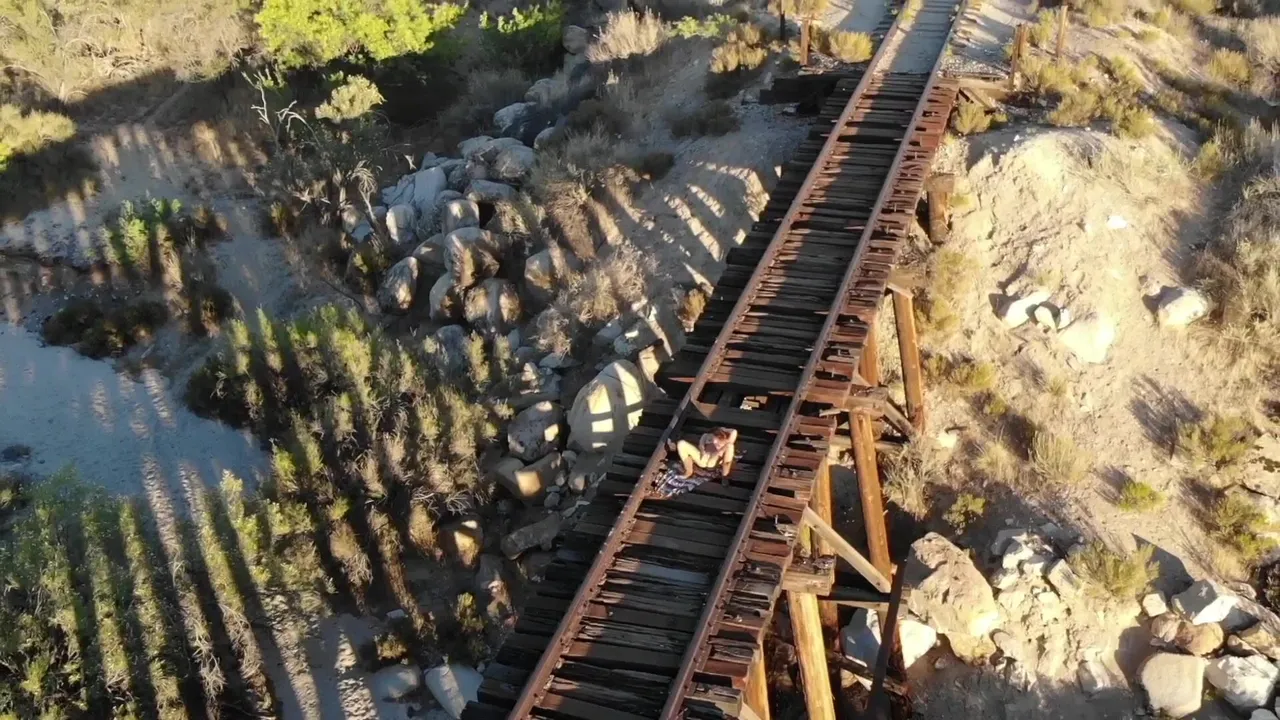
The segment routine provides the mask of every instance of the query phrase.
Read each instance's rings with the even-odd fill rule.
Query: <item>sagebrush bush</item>
[[[650,12],[635,13],[628,10],[610,14],[594,43],[586,51],[586,58],[593,63],[606,63],[620,59],[651,54],[663,45],[669,37],[669,32],[667,27],[658,16]]]
[[[5,198],[0,204],[0,219],[19,220],[43,202],[54,199],[64,192],[82,190],[77,178],[86,178],[93,168],[93,162],[89,153],[75,142],[76,126],[68,117],[52,112],[26,111],[14,104],[0,104],[0,194]],[[0,38],[4,29],[0,27]]]
[[[354,120],[366,116],[377,106],[383,102],[384,98],[375,84],[366,77],[358,75],[347,77],[339,73],[333,80],[334,86],[327,100],[316,109],[316,117],[338,123]]]
[[[955,113],[952,118],[952,127],[959,135],[968,135],[985,132],[991,127],[992,117],[980,103],[964,100],[957,104]]]
[[[945,248],[934,253],[929,264],[929,280],[924,295],[916,306],[917,321],[921,334],[945,338],[955,333],[961,325],[960,316],[956,310],[970,292],[974,290],[975,264],[971,258],[958,251]]]
[[[618,317],[647,298],[651,292],[656,294],[654,286],[656,260],[628,242],[611,247],[595,261],[588,264],[581,273],[574,276],[557,297],[556,304],[566,310],[575,323],[590,328],[597,328]]]
[[[1127,0],[1076,0],[1075,5],[1085,17],[1086,23],[1092,27],[1106,27],[1118,23],[1127,17],[1129,9],[1129,4]]]
[[[1252,447],[1256,432],[1251,423],[1241,416],[1225,416],[1216,414],[1198,423],[1183,424],[1178,430],[1178,448],[1194,461],[1217,468],[1222,468],[1241,462]]]
[[[1121,489],[1117,506],[1124,510],[1139,512],[1146,512],[1156,509],[1164,504],[1165,498],[1163,494],[1148,484],[1137,480],[1128,480]]]
[[[733,29],[721,44],[714,49],[711,56],[710,71],[706,86],[708,94],[715,98],[725,98],[734,95],[759,74],[769,56],[763,31],[755,25],[745,24]]]
[[[1090,543],[1080,552],[1073,555],[1069,562],[1072,569],[1083,578],[1096,585],[1112,597],[1123,600],[1133,600],[1143,593],[1158,576],[1159,566],[1153,559],[1155,545],[1147,544],[1128,554],[1122,554],[1112,550],[1102,543],[1096,541]]]
[[[1274,73],[1280,66],[1280,17],[1274,16],[1267,16],[1250,20],[1243,24],[1242,34],[1249,58],[1258,66],[1270,69]]]
[[[1087,125],[1100,114],[1100,96],[1090,89],[1080,89],[1063,96],[1056,107],[1048,114],[1047,119],[1051,124],[1059,126],[1080,126]]]
[[[1220,82],[1230,86],[1243,88],[1248,86],[1252,77],[1252,68],[1248,56],[1243,52],[1220,48],[1212,54],[1208,67],[1209,74]]]
[[[1156,128],[1154,115],[1148,108],[1131,105],[1124,108],[1117,117],[1113,119],[1113,130],[1117,136],[1130,139],[1141,139],[1150,135]]]
[[[709,38],[716,38],[724,35],[738,23],[733,17],[721,13],[717,13],[701,19],[693,16],[685,16],[676,21],[671,27],[671,34],[677,37],[687,39],[696,37]]]
[[[1036,22],[1029,26],[1029,41],[1035,47],[1047,50],[1052,48],[1056,43],[1059,21],[1057,12],[1049,9],[1041,9],[1036,16]]]
[[[1192,33],[1192,22],[1188,16],[1169,5],[1163,5],[1151,17],[1151,23],[1176,38],[1186,38]]]
[[[79,352],[89,357],[98,358],[121,355],[131,346],[149,339],[168,318],[167,310],[162,303],[145,300],[126,303],[109,303],[105,306],[95,301],[77,298],[72,300],[47,319],[42,326],[42,333],[46,341],[55,345],[74,345]]]
[[[941,469],[940,459],[926,443],[911,444],[900,453],[886,457],[884,470],[886,477],[884,488],[886,497],[902,510],[918,520],[925,518],[929,512],[928,486],[938,479]]]
[[[714,100],[699,104],[694,110],[670,118],[671,133],[677,137],[700,136],[720,136],[738,130],[742,124],[730,104],[722,100]]]
[[[820,49],[824,54],[847,63],[861,63],[870,60],[874,53],[874,42],[869,34],[838,30],[821,32],[820,37]]]
[[[1230,546],[1247,561],[1252,562],[1276,547],[1276,541],[1266,534],[1278,531],[1275,526],[1263,511],[1239,495],[1228,495],[1215,502],[1209,513],[1210,532],[1214,537]]]
[[[1213,14],[1217,9],[1217,4],[1216,0],[1170,0],[1171,5],[1175,7],[1182,12],[1193,17],[1200,17]]]
[[[1065,487],[1074,487],[1079,485],[1090,472],[1092,464],[1089,458],[1070,436],[1041,429],[1035,432],[1030,450],[1031,467],[1038,476],[1053,484]]]

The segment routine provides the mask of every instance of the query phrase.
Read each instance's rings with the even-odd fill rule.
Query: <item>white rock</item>
[[[896,633],[899,640],[904,667],[909,668],[937,644],[937,632],[930,626],[912,617],[907,617],[898,624]]]
[[[1234,707],[1243,712],[1249,712],[1266,704],[1280,676],[1280,669],[1260,654],[1246,657],[1225,656],[1210,661],[1205,671],[1205,679],[1223,693],[1223,697]]]
[[[1002,560],[1002,568],[1009,569],[1017,568],[1021,562],[1030,558],[1036,553],[1036,546],[1029,539],[1013,538],[1006,546]]]
[[[1113,230],[1125,229],[1130,225],[1124,217],[1117,215],[1110,215],[1106,223],[1106,228]]]
[[[532,86],[527,90],[523,98],[527,102],[545,105],[549,104],[553,96],[556,83],[552,78],[543,78],[534,82]]]
[[[410,245],[416,241],[415,227],[417,218],[417,214],[413,206],[406,204],[400,204],[388,208],[385,222],[391,242],[398,247]]]
[[[1021,572],[1027,575],[1034,576],[1040,576],[1044,574],[1048,568],[1055,560],[1055,558],[1046,554],[1037,552],[1022,562],[1020,566]]]
[[[441,168],[438,166],[420,171],[414,174],[413,189],[412,196],[404,201],[412,205],[417,212],[419,216],[433,216],[435,212],[436,198],[439,193],[447,188],[447,177]]]
[[[382,189],[380,195],[383,205],[388,207],[403,203],[407,203],[412,199],[415,176],[414,174],[408,174],[400,178],[396,185]]]
[[[1079,578],[1069,566],[1066,560],[1058,560],[1047,569],[1046,576],[1049,582],[1059,594],[1068,597],[1073,597],[1078,594],[1082,588],[1082,584]]]
[[[495,112],[492,123],[499,134],[506,135],[517,131],[536,107],[535,103],[519,102],[507,106]]]
[[[1108,351],[1116,336],[1116,326],[1114,321],[1104,315],[1096,314],[1090,317],[1077,320],[1059,333],[1057,337],[1070,352],[1081,361],[1093,364],[1099,364],[1106,361]]]
[[[619,360],[608,365],[579,391],[569,412],[570,445],[576,449],[585,451],[614,450],[638,423],[648,398],[647,383],[640,370],[631,361]]]
[[[996,570],[991,579],[991,583],[992,587],[998,590],[1006,590],[1014,586],[1020,578],[1020,574],[1013,568],[1001,568]]]
[[[1019,539],[1026,542],[1030,535],[1030,531],[1025,528],[1016,528],[1012,529],[1006,529],[998,531],[996,537],[990,547],[990,552],[992,556],[1002,556],[1012,540]]]
[[[881,647],[881,635],[878,614],[863,608],[859,608],[853,612],[850,622],[841,630],[841,647],[845,657],[858,662],[869,668],[874,667]]]
[[[463,227],[454,231],[445,236],[444,243],[445,266],[459,288],[469,288],[481,280],[491,277],[497,273],[500,266],[498,256],[500,248],[495,238],[486,231],[476,228]]]
[[[574,25],[567,25],[562,32],[562,43],[567,53],[577,55],[585,52],[590,42],[590,33],[584,28]]]
[[[430,669],[424,673],[425,684],[432,695],[445,711],[455,720],[459,720],[467,702],[478,702],[478,690],[483,678],[476,670],[461,664],[449,664]]]
[[[340,220],[343,231],[349,234],[353,232],[356,228],[366,221],[364,214],[357,208],[351,205],[347,205],[342,208],[340,215]]]
[[[1047,303],[1043,303],[1034,307],[1033,316],[1036,324],[1047,330],[1057,330],[1057,321],[1053,306]]]
[[[1145,614],[1150,618],[1154,618],[1164,614],[1168,611],[1167,604],[1163,595],[1159,592],[1153,592],[1144,596],[1141,601],[1141,605]]]
[[[1224,587],[1210,580],[1201,580],[1173,598],[1173,606],[1193,624],[1218,623],[1226,618],[1236,603],[1236,596]]]
[[[1048,290],[1035,290],[1020,298],[1006,297],[1000,311],[1001,318],[1007,327],[1015,329],[1031,319],[1031,314],[1034,307],[1048,300],[1052,296]]]
[[[1174,718],[1181,718],[1198,711],[1201,706],[1207,661],[1199,657],[1160,652],[1149,657],[1139,669],[1138,680],[1147,694],[1149,704],[1154,711],[1163,712]]]
[[[421,687],[422,681],[421,670],[415,665],[393,665],[381,669],[369,677],[367,681],[370,693],[375,699],[384,700],[398,700]]]
[[[378,301],[382,311],[390,313],[401,313],[406,311],[412,306],[417,287],[418,275],[418,266],[416,258],[409,256],[399,261],[388,270],[383,279],[378,292]]]
[[[442,209],[442,231],[447,234],[464,227],[478,227],[480,218],[478,205],[474,200],[464,199],[456,199],[445,203]]]
[[[515,393],[510,402],[513,408],[518,411],[542,401],[554,401],[559,399],[561,392],[561,380],[559,374],[549,369],[541,368],[533,362],[527,362],[522,365],[515,386]]]
[[[947,450],[954,449],[958,444],[960,436],[959,432],[953,429],[946,429],[938,432],[935,438],[938,446],[942,449]]]
[[[1087,659],[1077,667],[1077,679],[1083,692],[1091,697],[1117,686],[1101,662],[1095,659]]]
[[[472,180],[467,187],[465,197],[478,202],[493,203],[515,199],[516,191],[510,185],[486,180]]]
[[[1167,327],[1183,327],[1203,317],[1208,313],[1209,305],[1207,298],[1200,292],[1191,288],[1180,287],[1168,289],[1161,294],[1156,314],[1159,325]]]
[[[535,161],[534,149],[519,145],[504,150],[498,155],[491,167],[495,179],[507,182],[517,182],[523,180],[533,168]]]
[[[1061,307],[1058,314],[1057,329],[1060,331],[1064,329],[1070,325],[1072,321],[1072,316],[1070,310],[1065,307]]]
[[[998,625],[1000,616],[991,588],[966,553],[936,533],[930,533],[912,544],[905,570],[905,584],[911,591],[908,602],[909,610],[943,634],[973,637],[985,637]]]
[[[508,443],[513,455],[527,461],[534,461],[557,449],[561,436],[561,423],[565,417],[560,405],[548,401],[544,401],[531,406],[517,414],[508,427]]]

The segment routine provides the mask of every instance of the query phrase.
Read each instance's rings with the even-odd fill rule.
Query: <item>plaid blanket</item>
[[[676,458],[668,458],[665,463],[659,475],[653,494],[660,499],[668,499],[692,491],[705,482],[712,480],[720,480],[724,477],[719,471],[718,467],[709,469],[695,468],[694,474],[688,477],[684,476],[682,463]],[[744,453],[738,453],[734,460],[740,459]]]

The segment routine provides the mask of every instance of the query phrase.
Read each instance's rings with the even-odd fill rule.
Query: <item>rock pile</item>
[[[997,314],[1009,329],[1017,328],[1031,322],[1043,331],[1054,335],[1073,356],[1081,362],[1099,364],[1106,361],[1108,351],[1115,339],[1117,326],[1114,320],[1101,313],[1091,313],[1084,317],[1075,319],[1069,309],[1051,302],[1051,292],[1040,288],[1019,291],[1011,288],[996,303]]]

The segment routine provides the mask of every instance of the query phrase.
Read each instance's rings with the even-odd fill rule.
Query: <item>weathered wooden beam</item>
[[[744,702],[742,708],[743,714],[739,716],[744,720],[748,720],[753,717],[763,720],[770,720],[767,672],[765,654],[762,648],[757,651],[751,664],[750,673],[748,678]]]
[[[851,422],[852,447],[858,480],[860,500],[862,506],[869,553],[871,562],[884,579],[892,575],[882,489],[878,471],[874,439],[869,418],[861,413],[852,413]],[[888,591],[887,583],[883,588]]]
[[[816,476],[809,508],[819,517],[823,519],[827,527],[831,526],[833,516],[834,502],[830,469],[828,460],[824,459]],[[822,625],[833,634],[839,632],[838,607],[829,603],[820,602],[819,606]],[[834,548],[828,539],[819,531],[813,540],[811,548],[814,556],[828,556],[833,554]],[[834,565],[832,569],[834,575]]]
[[[782,579],[782,589],[786,591],[807,593],[822,596],[828,595],[831,591],[835,584],[834,564],[793,561],[789,566]]]
[[[803,593],[787,593],[794,640],[801,671],[806,706],[809,720],[832,720],[836,718],[817,596]]]
[[[859,367],[860,374],[868,386],[873,388],[879,386],[881,382],[879,366],[878,337],[877,325],[873,323],[869,326],[866,340],[860,356]]]
[[[891,583],[886,574],[880,571],[873,562],[867,559],[842,537],[826,521],[810,508],[805,508],[802,521],[806,524],[827,543],[831,545],[837,555],[845,560],[879,591],[887,593],[891,590]]]
[[[907,416],[918,432],[924,432],[926,421],[923,392],[923,381],[918,340],[915,321],[913,296],[909,293],[893,292],[893,303],[907,406]]]

